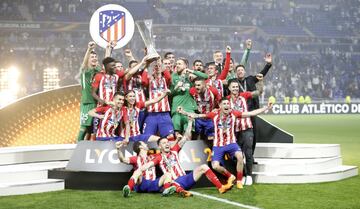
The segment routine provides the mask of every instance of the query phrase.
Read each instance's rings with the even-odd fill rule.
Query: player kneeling
[[[168,173],[164,173],[160,178],[156,178],[156,174],[154,165],[159,163],[156,160],[155,155],[148,155],[148,149],[147,144],[141,141],[133,143],[133,149],[137,154],[137,156],[126,158],[119,149],[127,143],[121,142],[117,142],[116,145],[118,151],[118,155],[121,162],[128,164],[132,164],[135,170],[133,174],[129,180],[127,185],[124,186],[123,191],[123,196],[129,198],[131,191],[142,192],[162,192],[162,196],[167,196],[172,194],[176,191],[176,187],[171,185],[171,175]]]

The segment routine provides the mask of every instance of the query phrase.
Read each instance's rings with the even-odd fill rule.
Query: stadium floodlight
[[[18,92],[20,87],[19,86],[18,81],[20,73],[17,67],[16,67],[13,66],[8,69],[8,81],[9,81],[8,85],[8,89],[12,94],[16,96]]]
[[[44,69],[43,78],[43,83],[44,81],[43,87],[44,91],[50,90],[54,89],[59,88],[59,81],[60,81],[59,77],[59,73],[58,69],[54,67],[55,68],[48,68]]]
[[[20,73],[17,67],[13,66],[8,68],[2,69],[0,69],[0,107],[4,106],[8,104],[17,99],[17,95],[20,88],[18,81],[20,74]]]
[[[8,68],[8,72],[9,78],[18,79],[20,73],[19,72],[18,68],[14,66],[12,66]]]
[[[7,69],[5,69],[1,68],[0,71],[0,91],[2,91],[6,89],[7,89],[8,82],[7,77]]]

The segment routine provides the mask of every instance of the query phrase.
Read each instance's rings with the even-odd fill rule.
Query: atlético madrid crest
[[[134,31],[134,21],[132,16],[130,12],[125,8],[119,5],[112,4],[108,4],[97,9],[92,16],[90,22],[90,33],[93,40],[100,46],[104,48],[107,46],[110,41],[116,41],[117,43],[115,49],[121,48],[127,44],[131,39],[133,35]]]

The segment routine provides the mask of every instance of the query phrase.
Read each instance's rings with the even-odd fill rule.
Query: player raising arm
[[[77,141],[85,140],[83,138],[89,138],[92,131],[92,123],[93,119],[89,114],[88,116],[88,111],[96,107],[96,103],[95,99],[91,96],[91,85],[94,75],[102,70],[98,62],[98,58],[96,53],[94,50],[96,46],[95,42],[88,42],[88,47],[81,65],[79,74],[75,77],[80,77],[81,91],[80,117],[80,129],[78,134]]]
[[[231,109],[230,102],[227,98],[223,98],[220,103],[220,107],[219,111],[211,112],[207,114],[201,114],[189,113],[185,111],[180,107],[178,108],[178,112],[185,115],[196,118],[208,118],[212,119],[214,124],[215,130],[215,137],[213,143],[213,149],[212,166],[215,170],[224,175],[228,179],[226,186],[231,187],[235,178],[237,181],[237,188],[241,189],[243,186],[241,181],[243,176],[243,158],[242,153],[240,148],[236,142],[235,131],[236,118],[249,117],[257,115],[271,108],[273,104],[269,104],[268,106],[249,112],[241,112]],[[222,166],[223,162],[223,157],[227,152],[232,158],[236,158],[237,162],[236,166],[237,176],[232,175],[227,169]]]
[[[220,193],[224,193],[232,187],[231,186],[223,185],[221,183],[217,177],[209,167],[205,164],[200,165],[191,172],[186,174],[180,163],[179,158],[179,152],[187,140],[191,140],[192,119],[190,119],[184,135],[174,146],[170,148],[169,142],[167,138],[163,138],[159,139],[158,144],[161,154],[158,155],[160,168],[165,173],[171,173],[173,181],[174,181],[182,188],[177,188],[177,192],[181,193],[184,197],[191,196],[191,193],[181,189],[183,188],[187,190],[192,188],[199,179],[204,175],[215,185]]]

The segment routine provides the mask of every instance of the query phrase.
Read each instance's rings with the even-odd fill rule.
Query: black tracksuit
[[[242,149],[245,154],[247,163],[246,167],[247,169],[247,175],[251,175],[252,173],[253,154],[255,149],[256,143],[256,130],[255,117],[251,117],[252,124],[253,126],[253,130],[243,131],[241,132],[240,137],[241,137],[239,141],[238,142]],[[240,92],[245,91],[249,91],[251,92],[256,90],[256,84],[259,80],[255,76],[251,75],[246,77],[242,80],[238,79],[239,82],[241,86],[240,88]],[[248,111],[251,111],[259,108],[260,106],[258,97],[256,97],[247,100]],[[268,63],[264,66],[263,71],[259,72],[264,76],[267,74],[272,65]],[[251,133],[248,132],[250,131]]]

